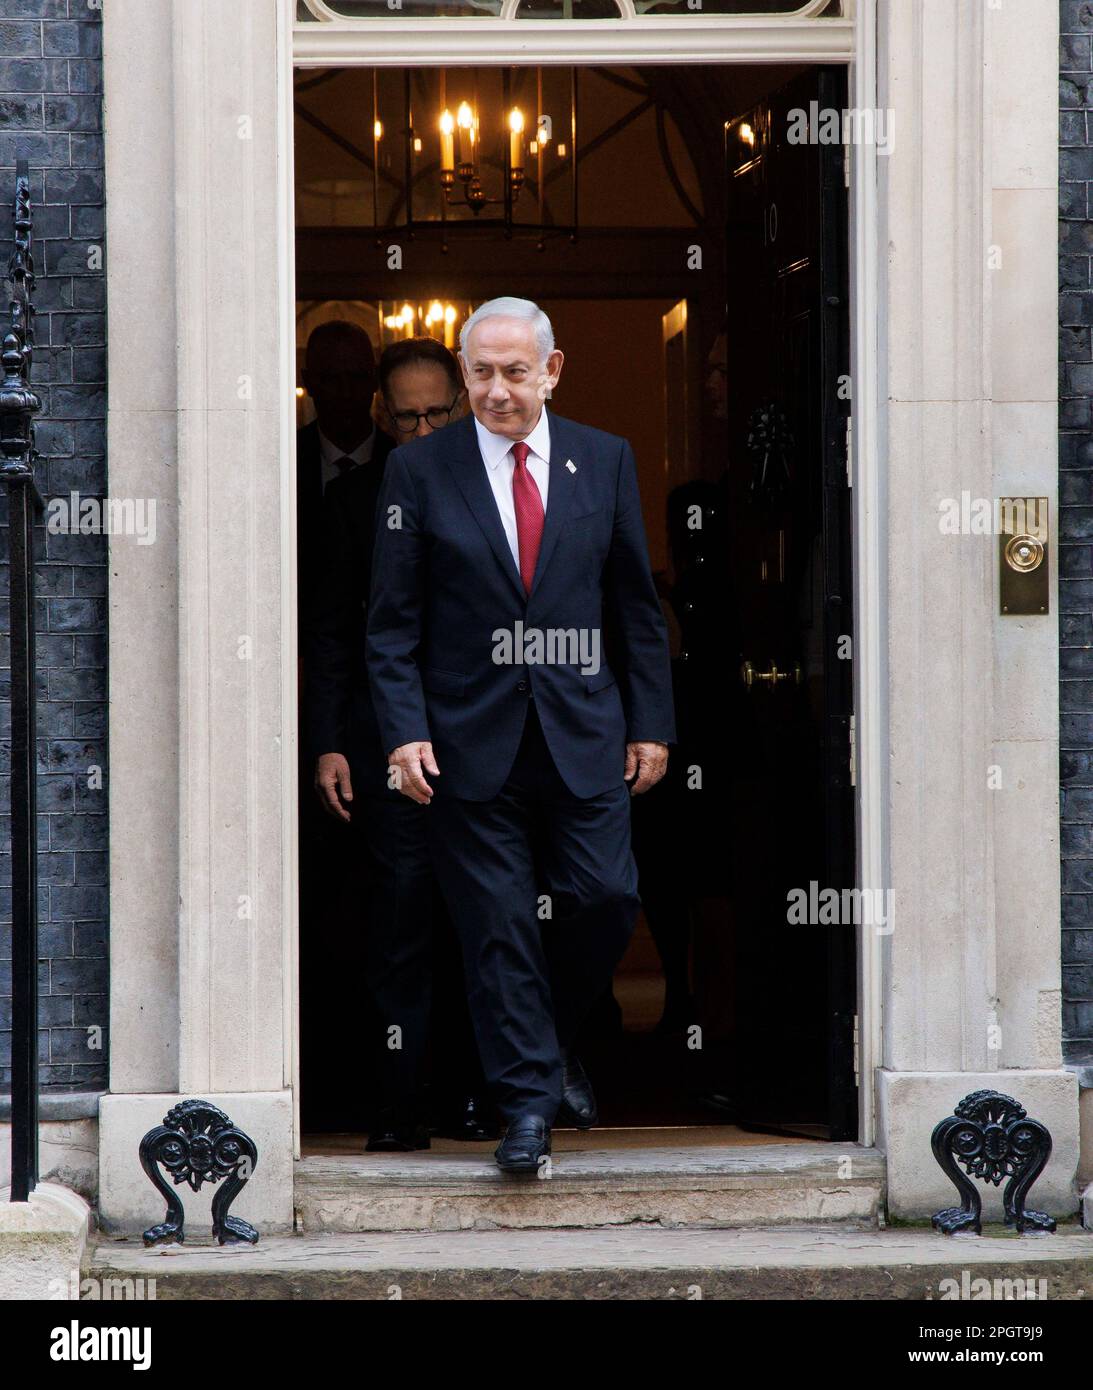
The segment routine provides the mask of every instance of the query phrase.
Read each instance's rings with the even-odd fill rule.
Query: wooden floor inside
[[[554,1152],[581,1152],[595,1150],[626,1150],[667,1147],[678,1148],[769,1146],[773,1140],[769,1134],[744,1130],[732,1125],[708,1126],[598,1128],[585,1132],[557,1128],[551,1133]],[[301,1157],[356,1155],[363,1153],[367,1137],[364,1133],[340,1133],[336,1134],[304,1134],[301,1143]],[[445,1155],[465,1155],[492,1154],[497,1142],[470,1143],[434,1136],[428,1152]],[[808,1144],[816,1142],[804,1137],[778,1136],[778,1144]],[[382,1161],[383,1154],[372,1156]]]

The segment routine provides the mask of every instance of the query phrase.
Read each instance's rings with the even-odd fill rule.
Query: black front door
[[[850,497],[846,459],[849,400],[846,194],[843,144],[820,142],[834,131],[828,113],[845,105],[845,73],[816,68],[726,126],[728,198],[728,549],[733,596],[736,689],[729,694],[731,755],[728,774],[736,963],[734,1084],[737,1118],[746,1125],[840,1138],[856,1136],[857,1110],[853,1049],[856,956],[852,898],[854,829],[850,755],[851,651]]]

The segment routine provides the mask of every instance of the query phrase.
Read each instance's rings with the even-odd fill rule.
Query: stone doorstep
[[[138,1242],[99,1241],[83,1273],[100,1280],[155,1280],[154,1298],[203,1300],[500,1299],[824,1299],[919,1300],[983,1296],[988,1279],[991,1297],[1011,1298],[1031,1287],[1039,1299],[1093,1299],[1093,1234],[1071,1226],[1054,1235],[1019,1236],[991,1227],[984,1236],[945,1237],[926,1230],[853,1231],[831,1226],[705,1231],[636,1226],[620,1229],[564,1231],[497,1231],[302,1235],[264,1238],[256,1247],[187,1246],[148,1251]]]
[[[492,1160],[492,1144],[463,1155],[429,1153],[308,1157],[295,1164],[294,1197],[297,1232],[434,1231],[497,1229],[610,1227],[640,1221],[675,1226],[721,1227],[838,1220],[876,1227],[884,1196],[885,1160],[876,1150],[816,1143],[563,1151],[554,1155],[549,1180],[502,1175]],[[851,1176],[841,1176],[849,1158]]]

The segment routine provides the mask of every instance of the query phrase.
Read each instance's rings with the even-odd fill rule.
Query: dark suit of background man
[[[505,298],[485,304],[463,325],[460,360],[474,416],[390,455],[381,497],[367,641],[368,670],[382,739],[405,795],[428,806],[426,818],[437,876],[461,936],[471,1013],[483,1066],[509,1127],[495,1157],[505,1171],[534,1171],[549,1148],[553,1122],[593,1124],[596,1102],[570,1045],[589,1007],[605,989],[631,935],[638,908],[628,795],[646,790],[663,776],[674,731],[667,635],[650,570],[633,455],[626,440],[554,416],[542,403],[559,379],[563,360],[546,315],[527,300]],[[568,630],[600,646],[598,662],[563,650],[554,664],[505,664],[499,637],[518,642],[519,629]],[[606,622],[617,643],[609,666],[601,644]]]
[[[466,1004],[458,943],[437,892],[425,835],[425,810],[389,787],[386,760],[368,687],[364,647],[375,530],[375,516],[383,469],[374,463],[356,467],[331,482],[324,498],[323,577],[307,658],[308,733],[315,764],[315,789],[326,812],[352,830],[342,848],[358,878],[344,919],[350,933],[365,938],[363,975],[375,1014],[362,1023],[365,1053],[375,1070],[379,1106],[369,1121],[368,1152],[429,1148],[425,1094],[426,1051],[432,1023],[434,1077],[441,1128],[461,1139],[497,1137],[488,1111]],[[398,340],[385,349],[379,361],[378,418],[405,444],[443,428],[466,407],[458,363],[446,346],[429,336]],[[391,1048],[391,1029],[397,1025],[401,1047]]]
[[[316,411],[316,419],[297,432],[297,496],[298,590],[301,619],[301,651],[306,634],[304,628],[322,572],[322,502],[326,487],[334,479],[362,464],[373,463],[381,467],[394,442],[375,427],[371,412],[377,381],[374,351],[366,330],[347,321],[336,320],[319,325],[308,338],[302,381]]]
[[[356,1009],[337,1006],[338,994],[330,983],[360,976],[360,945],[344,932],[330,931],[330,924],[339,920],[351,854],[348,831],[323,814],[312,789],[313,757],[306,736],[312,717],[305,667],[315,618],[331,578],[326,571],[322,521],[324,492],[330,483],[362,466],[380,471],[394,442],[376,428],[371,414],[377,375],[371,341],[363,328],[340,319],[319,325],[308,339],[302,380],[316,412],[316,420],[297,432],[297,569],[301,728],[299,770],[300,953],[305,1121],[311,1129],[341,1129],[351,1122],[344,1078],[330,1062],[333,1056],[358,1056],[360,1022]]]

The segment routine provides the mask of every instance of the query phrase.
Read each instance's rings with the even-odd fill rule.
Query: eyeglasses
[[[424,418],[431,429],[438,429],[444,427],[448,422],[458,400],[458,395],[448,407],[432,408],[424,412],[418,412],[404,411],[395,413],[392,417],[397,429],[402,433],[411,433],[417,430],[419,420]]]

